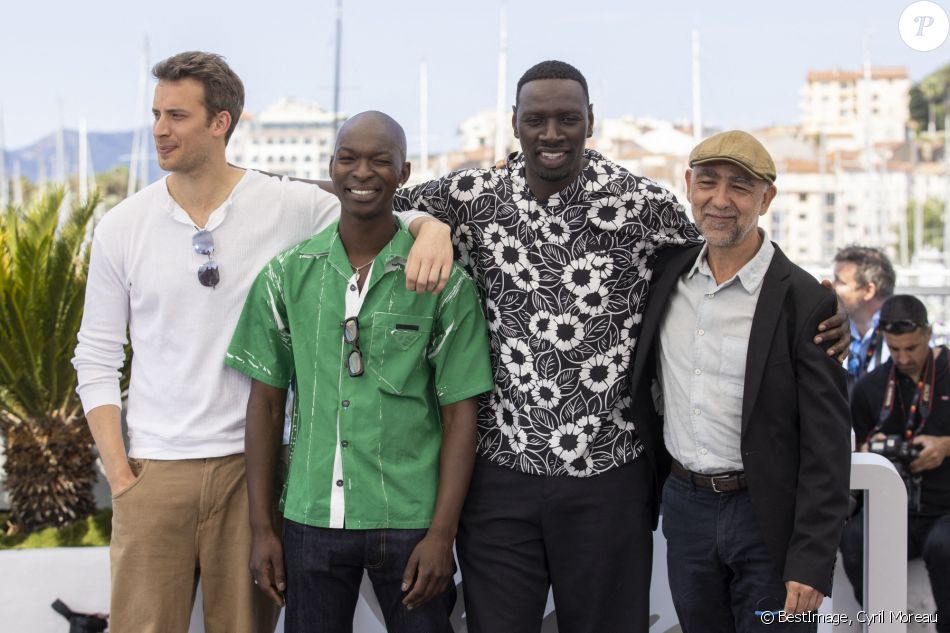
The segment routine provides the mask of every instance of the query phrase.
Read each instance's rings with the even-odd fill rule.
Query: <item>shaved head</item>
[[[334,153],[330,160],[330,176],[341,203],[342,220],[358,218],[364,221],[373,221],[392,213],[392,203],[396,190],[406,182],[411,172],[411,166],[406,160],[407,144],[404,129],[391,117],[379,111],[368,111],[353,116],[342,125],[337,135]]]
[[[401,161],[405,161],[407,154],[407,142],[405,133],[402,127],[395,119],[380,111],[365,111],[348,118],[341,127],[337,135],[334,153],[344,146],[348,137],[357,134],[372,134],[378,138],[385,137],[397,152]]]

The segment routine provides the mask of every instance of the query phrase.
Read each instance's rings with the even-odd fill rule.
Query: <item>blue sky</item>
[[[641,115],[678,119],[691,117],[691,28],[701,32],[704,123],[726,127],[750,127],[798,121],[798,92],[808,69],[860,68],[866,39],[874,65],[906,66],[915,81],[950,60],[950,40],[928,54],[909,49],[898,36],[898,17],[908,2],[838,0],[783,2],[721,0],[717,2],[602,0],[575,1],[511,0],[509,6],[508,102],[520,73],[539,60],[556,57],[575,64],[589,79],[596,116]],[[258,112],[284,94],[314,100],[329,108],[332,100],[335,0],[273,0],[269,2],[172,0],[155,3],[109,0],[9,1],[0,10],[0,100],[9,150],[32,142],[58,126],[61,105],[65,126],[75,128],[84,116],[91,130],[129,129],[133,125],[142,41],[149,36],[151,63],[181,50],[200,49],[222,53],[245,82],[248,111]],[[418,147],[419,63],[425,59],[429,68],[430,147],[453,147],[458,123],[467,115],[495,107],[499,12],[503,0],[468,2],[421,0],[344,0],[342,108],[351,114],[366,109],[383,109],[405,124],[411,146]],[[936,0],[949,13],[950,0]]]

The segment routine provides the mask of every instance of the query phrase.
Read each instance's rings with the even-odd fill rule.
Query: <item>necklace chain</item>
[[[353,266],[352,263],[350,264],[355,273],[360,273],[363,269],[367,267],[373,263],[374,259],[371,259],[371,260],[360,266]]]

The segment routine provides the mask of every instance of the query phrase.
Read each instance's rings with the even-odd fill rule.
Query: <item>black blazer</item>
[[[764,540],[783,580],[802,582],[829,596],[840,533],[847,515],[850,468],[850,429],[845,370],[812,341],[819,323],[836,312],[836,296],[803,270],[796,266],[777,248],[765,276],[751,326],[743,396],[740,449],[752,501]],[[656,346],[660,325],[679,277],[693,266],[701,247],[667,250],[659,255],[631,372],[634,419],[647,456],[654,468],[657,503],[671,464],[664,444],[662,411],[657,412],[651,393],[657,374]]]

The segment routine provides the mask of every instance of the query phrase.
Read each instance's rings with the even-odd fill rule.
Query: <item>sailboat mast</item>
[[[335,33],[335,63],[333,97],[333,125],[334,129],[333,140],[331,147],[335,147],[336,138],[339,128],[340,106],[340,84],[341,62],[342,13],[342,0],[337,0],[336,22]]]
[[[944,258],[944,262],[946,266],[950,267],[950,86],[947,86],[947,90],[944,103],[945,105],[944,110],[945,114],[944,121],[944,171],[945,175],[944,180],[946,190],[944,201],[944,219],[943,223],[944,233],[943,242]]]
[[[59,124],[56,135],[55,155],[56,159],[55,165],[54,180],[56,184],[62,186],[66,184],[66,167],[65,144],[64,133],[63,104],[62,99],[58,99]]]
[[[88,145],[86,121],[83,117],[79,123],[78,163],[78,179],[79,201],[82,206],[87,202],[89,194],[88,179]]]
[[[420,174],[423,179],[428,179],[428,164],[429,160],[428,139],[428,80],[427,63],[424,61],[420,63]]]
[[[136,108],[133,120],[134,128],[128,176],[127,196],[133,195],[144,183],[145,179],[140,177],[143,172],[147,173],[147,167],[140,166],[140,161],[147,161],[146,116],[148,94],[148,37],[144,39],[143,52],[141,59],[137,93]]]
[[[700,71],[700,40],[698,30],[694,29],[692,32],[692,104],[693,126],[693,142],[698,144],[703,137],[701,109],[701,97],[700,90],[701,86]]]
[[[508,137],[506,115],[507,99],[506,95],[507,73],[507,4],[501,7],[500,22],[500,33],[498,61],[497,91],[495,125],[494,154],[494,161],[497,162],[506,158],[507,153]]]

